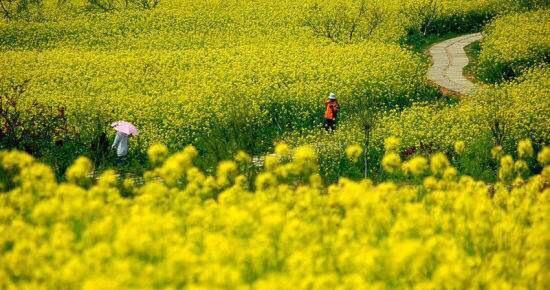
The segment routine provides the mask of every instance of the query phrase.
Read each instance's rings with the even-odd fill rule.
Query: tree
[[[0,146],[3,148],[9,148],[22,149],[33,155],[41,156],[44,151],[53,146],[62,146],[69,133],[68,123],[64,107],[47,105],[39,102],[36,100],[31,100],[30,105],[26,106],[22,104],[24,94],[29,83],[29,79],[19,84],[14,85],[8,90],[0,94]]]
[[[541,9],[547,8],[550,7],[550,0],[518,0],[519,4],[523,7],[530,10]]]
[[[19,18],[26,15],[30,12],[31,8],[39,8],[42,6],[43,0],[0,0],[0,12],[2,13],[2,17],[8,20]]]
[[[118,2],[114,0],[87,0],[90,7],[100,10],[105,12],[115,10],[118,8]]]
[[[160,0],[87,0],[90,6],[94,8],[105,12],[110,11],[121,9],[135,8],[142,9],[146,10],[153,9],[158,6]]]
[[[439,0],[424,0],[417,2],[415,2],[405,8],[403,12],[412,21],[412,25],[413,29],[420,33],[424,36],[426,36],[433,24],[441,13],[442,5]]]
[[[131,4],[132,4],[138,8],[142,9],[146,9],[146,10],[155,8],[158,4],[159,4],[160,0],[126,0]]]
[[[369,5],[366,0],[354,1],[350,3],[341,1],[331,2],[316,3],[310,6],[307,14],[304,20],[306,26],[310,28],[315,35],[321,37],[325,37],[335,42],[352,42],[358,40],[363,40],[369,38],[380,25],[383,21],[384,17],[381,9],[374,5]]]

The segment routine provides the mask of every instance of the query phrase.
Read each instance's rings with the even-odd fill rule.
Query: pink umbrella
[[[132,124],[126,121],[118,121],[111,124],[111,125],[116,131],[124,133],[128,135],[134,135],[134,136],[138,135],[138,129]]]

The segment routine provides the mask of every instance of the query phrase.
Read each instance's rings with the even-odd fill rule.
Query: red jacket
[[[325,113],[324,115],[325,119],[335,120],[337,118],[337,114],[339,110],[339,105],[337,101],[335,100],[333,101],[329,100],[325,102],[326,109],[325,107]]]

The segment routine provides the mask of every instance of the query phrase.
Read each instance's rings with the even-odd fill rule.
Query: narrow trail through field
[[[433,45],[429,50],[433,63],[428,72],[428,79],[434,82],[439,86],[454,92],[467,95],[472,93],[476,85],[466,78],[463,73],[463,69],[470,62],[464,49],[468,45],[483,38],[481,33],[474,33],[450,39]]]

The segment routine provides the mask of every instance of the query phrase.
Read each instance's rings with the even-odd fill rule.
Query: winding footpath
[[[428,50],[433,60],[433,64],[428,71],[428,78],[439,86],[454,92],[466,95],[470,94],[475,90],[475,85],[463,75],[463,69],[470,62],[464,49],[468,45],[483,38],[481,33],[474,33],[450,39],[434,45]]]

